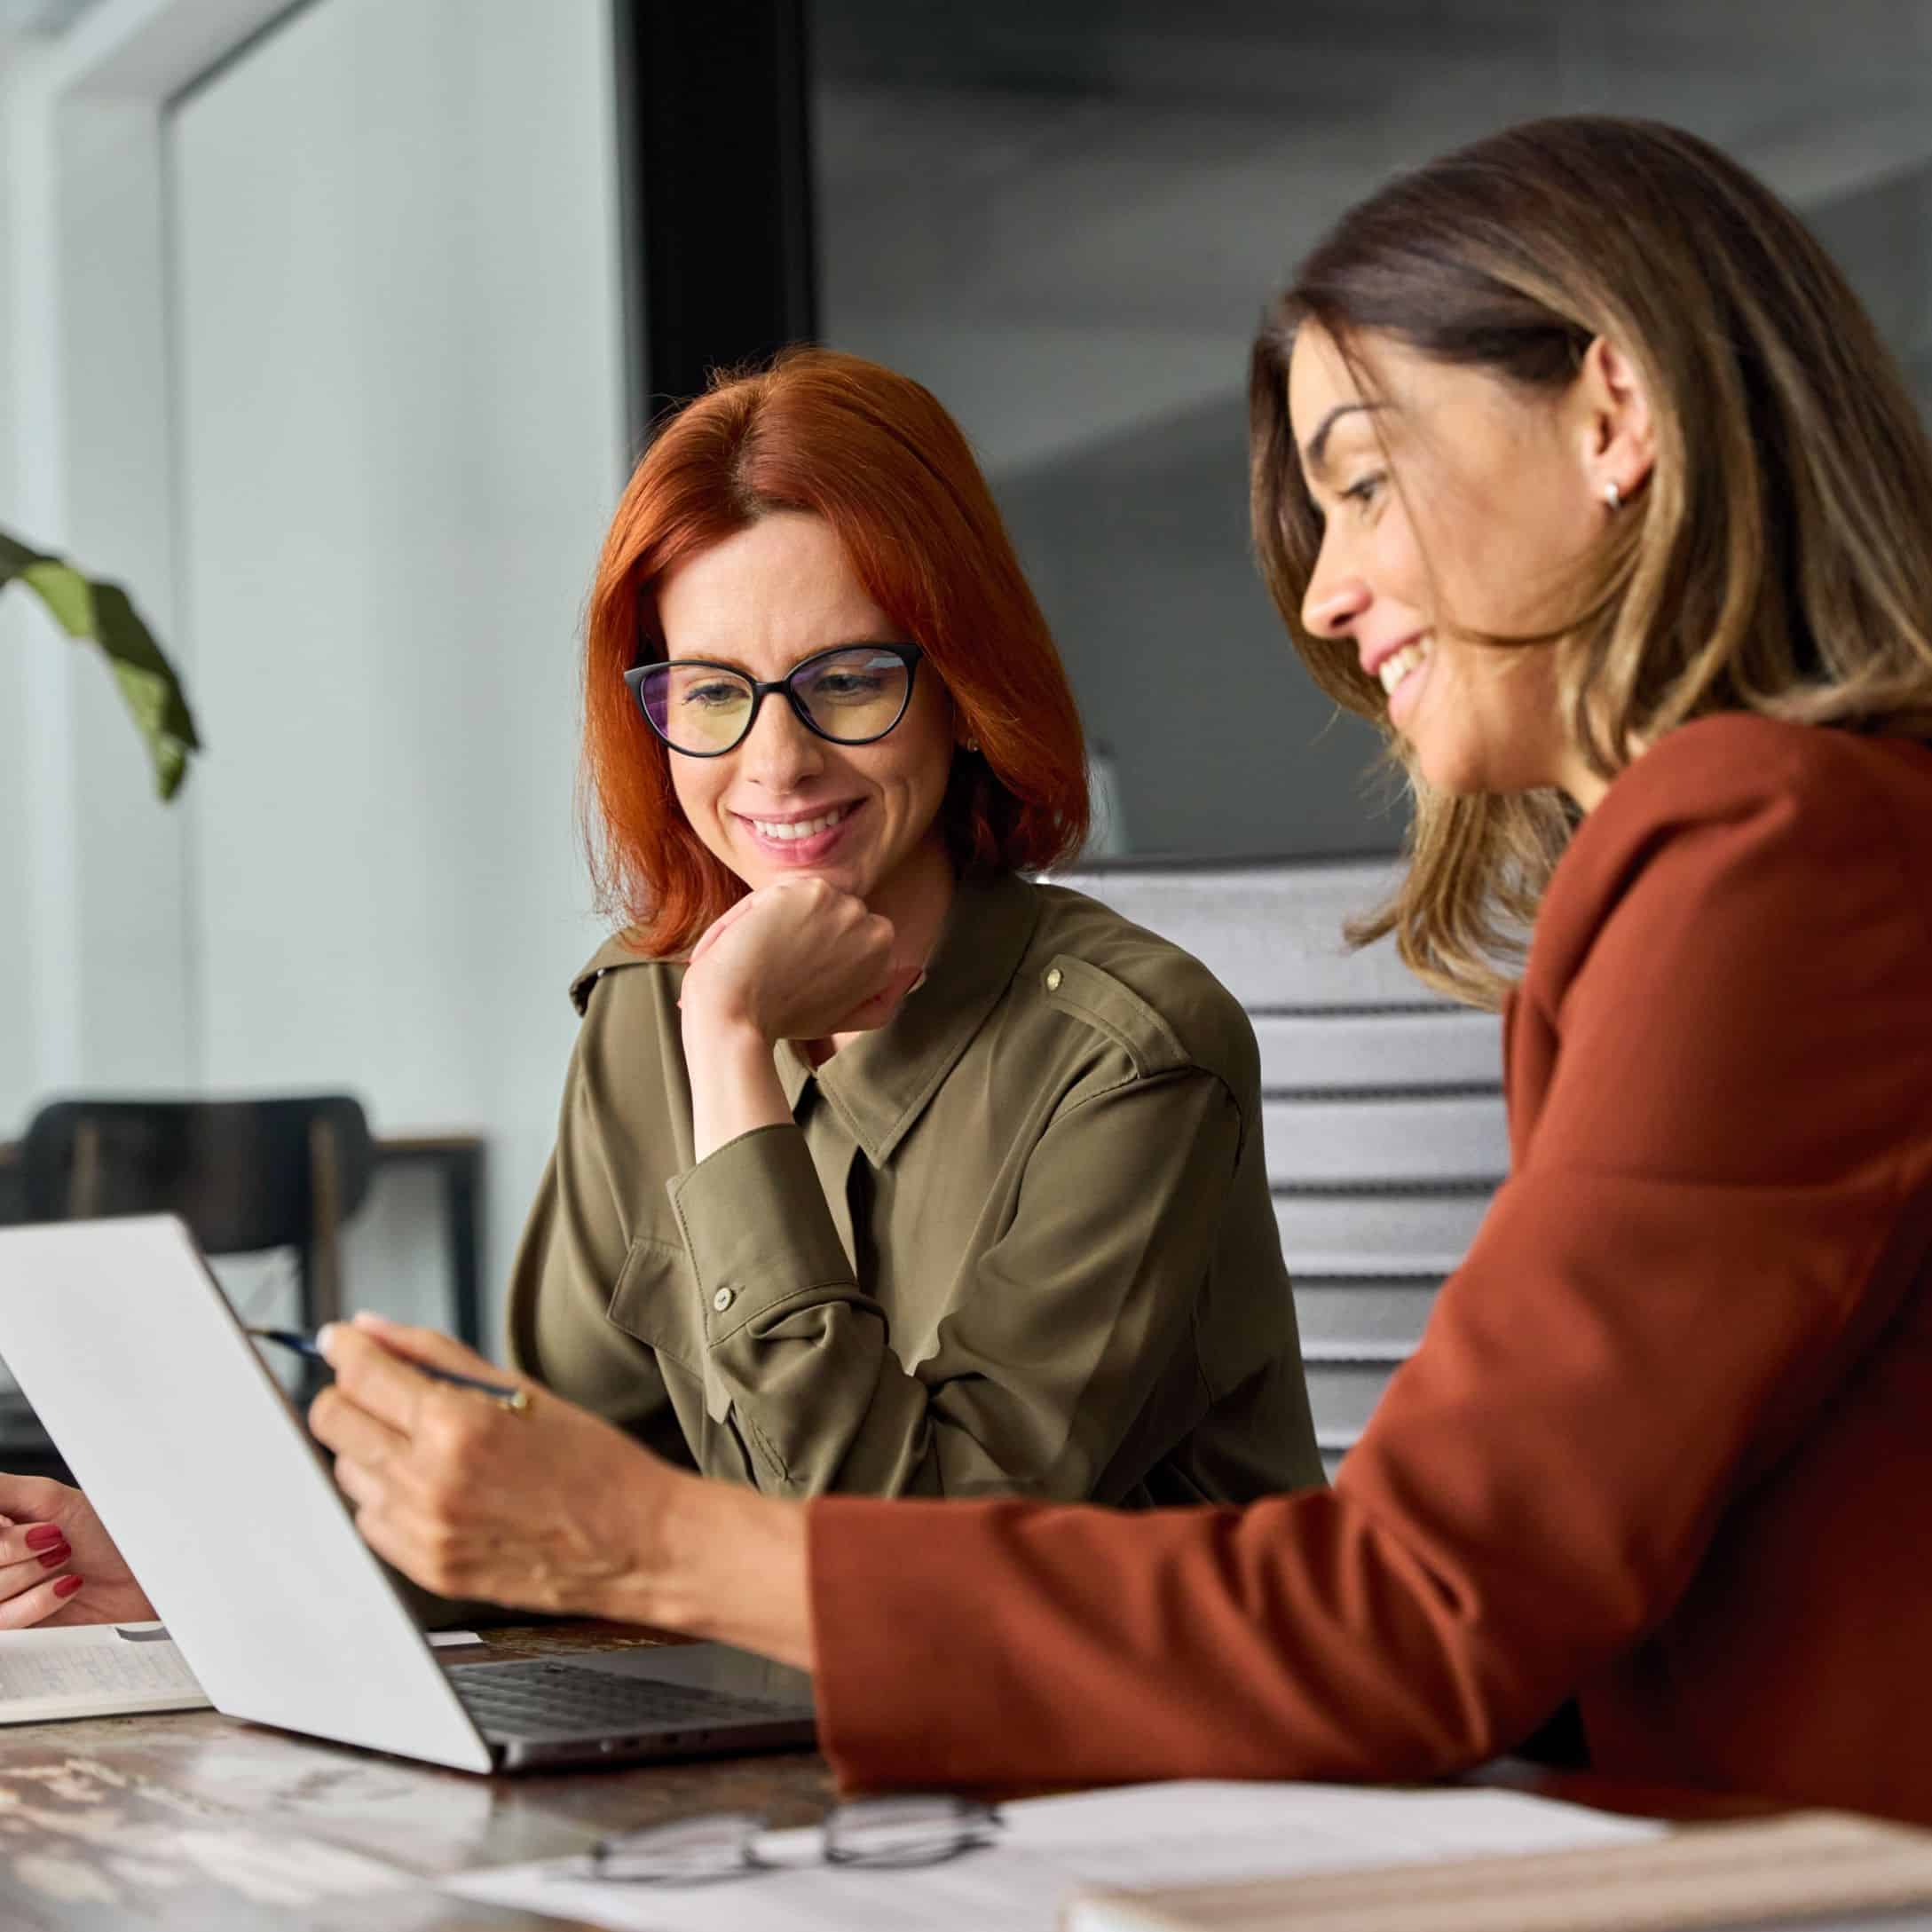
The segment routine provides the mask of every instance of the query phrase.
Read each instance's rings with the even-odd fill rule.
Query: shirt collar
[[[1008,988],[1032,937],[1039,910],[1035,888],[1015,874],[959,883],[922,981],[884,1027],[859,1037],[814,1070],[797,1045],[785,1042],[776,1062],[788,1102],[794,1113],[807,1084],[816,1079],[824,1100],[832,1107],[874,1167],[883,1166],[963,1055]]]

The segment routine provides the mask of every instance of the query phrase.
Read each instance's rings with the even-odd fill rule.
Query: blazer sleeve
[[[1250,1506],[1123,1516],[1003,1502],[947,1510],[834,1498],[811,1505],[808,1547],[822,1735],[840,1777],[850,1784],[1086,1782],[1190,1777],[1422,1779],[1504,1749],[1670,1613],[1742,1486],[1794,1442],[1886,1314],[1881,1254],[1931,1163],[1932,1045],[1925,915],[1906,887],[1884,813],[1845,779],[1803,794],[1774,786],[1596,840],[1592,890],[1537,940],[1573,952],[1531,1023],[1553,1055],[1535,1127],[1412,1359],[1397,1375],[1334,1485]]]
[[[707,1406],[729,1412],[758,1486],[771,1494],[808,1495],[835,1488],[872,1494],[966,1496],[996,1491],[1071,1499],[1086,1497],[1178,1350],[1191,1346],[1191,1316],[1214,1250],[1243,1139],[1242,1113],[1218,1076],[1191,1066],[1069,1095],[1030,1153],[1013,1222],[977,1258],[974,1276],[940,1325],[935,1351],[909,1373],[892,1348],[884,1309],[860,1287],[840,1240],[801,1130],[785,1125],[755,1130],[719,1149],[672,1186],[705,1321]]]

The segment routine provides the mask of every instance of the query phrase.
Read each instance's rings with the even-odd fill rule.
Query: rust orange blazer
[[[1504,1034],[1513,1171],[1336,1484],[1250,1505],[1119,1515],[1092,1508],[827,1500],[812,1504],[809,1561],[823,1737],[844,1781],[867,1786],[1234,1777],[1406,1780],[1438,1775],[1509,1748],[1574,1695],[1597,1770],[1932,1818],[1932,748],[1733,714],[1679,728],[1623,773],[1577,832],[1548,891]]]

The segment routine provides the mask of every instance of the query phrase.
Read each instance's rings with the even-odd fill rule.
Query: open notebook
[[[162,1624],[149,1622],[41,1628],[0,1633],[0,1724],[202,1708],[211,1705]],[[459,1647],[480,1642],[475,1632],[456,1630],[433,1633],[428,1641],[436,1647]]]
[[[156,1622],[31,1628],[0,1634],[0,1723],[208,1707],[209,1701],[163,1627]]]

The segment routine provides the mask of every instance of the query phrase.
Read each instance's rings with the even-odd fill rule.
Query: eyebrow
[[[1304,449],[1305,462],[1313,469],[1320,469],[1325,467],[1325,448],[1329,433],[1338,420],[1352,413],[1372,414],[1385,408],[1385,405],[1375,402],[1352,401],[1338,404],[1330,408]]]
[[[896,636],[859,638],[818,646],[793,659],[785,675],[814,658],[837,651],[883,648],[910,643],[911,639]],[[693,664],[712,666],[736,671],[748,677],[753,677],[753,672],[741,662],[730,658],[698,656],[672,656],[667,651],[661,662],[667,664]]]

